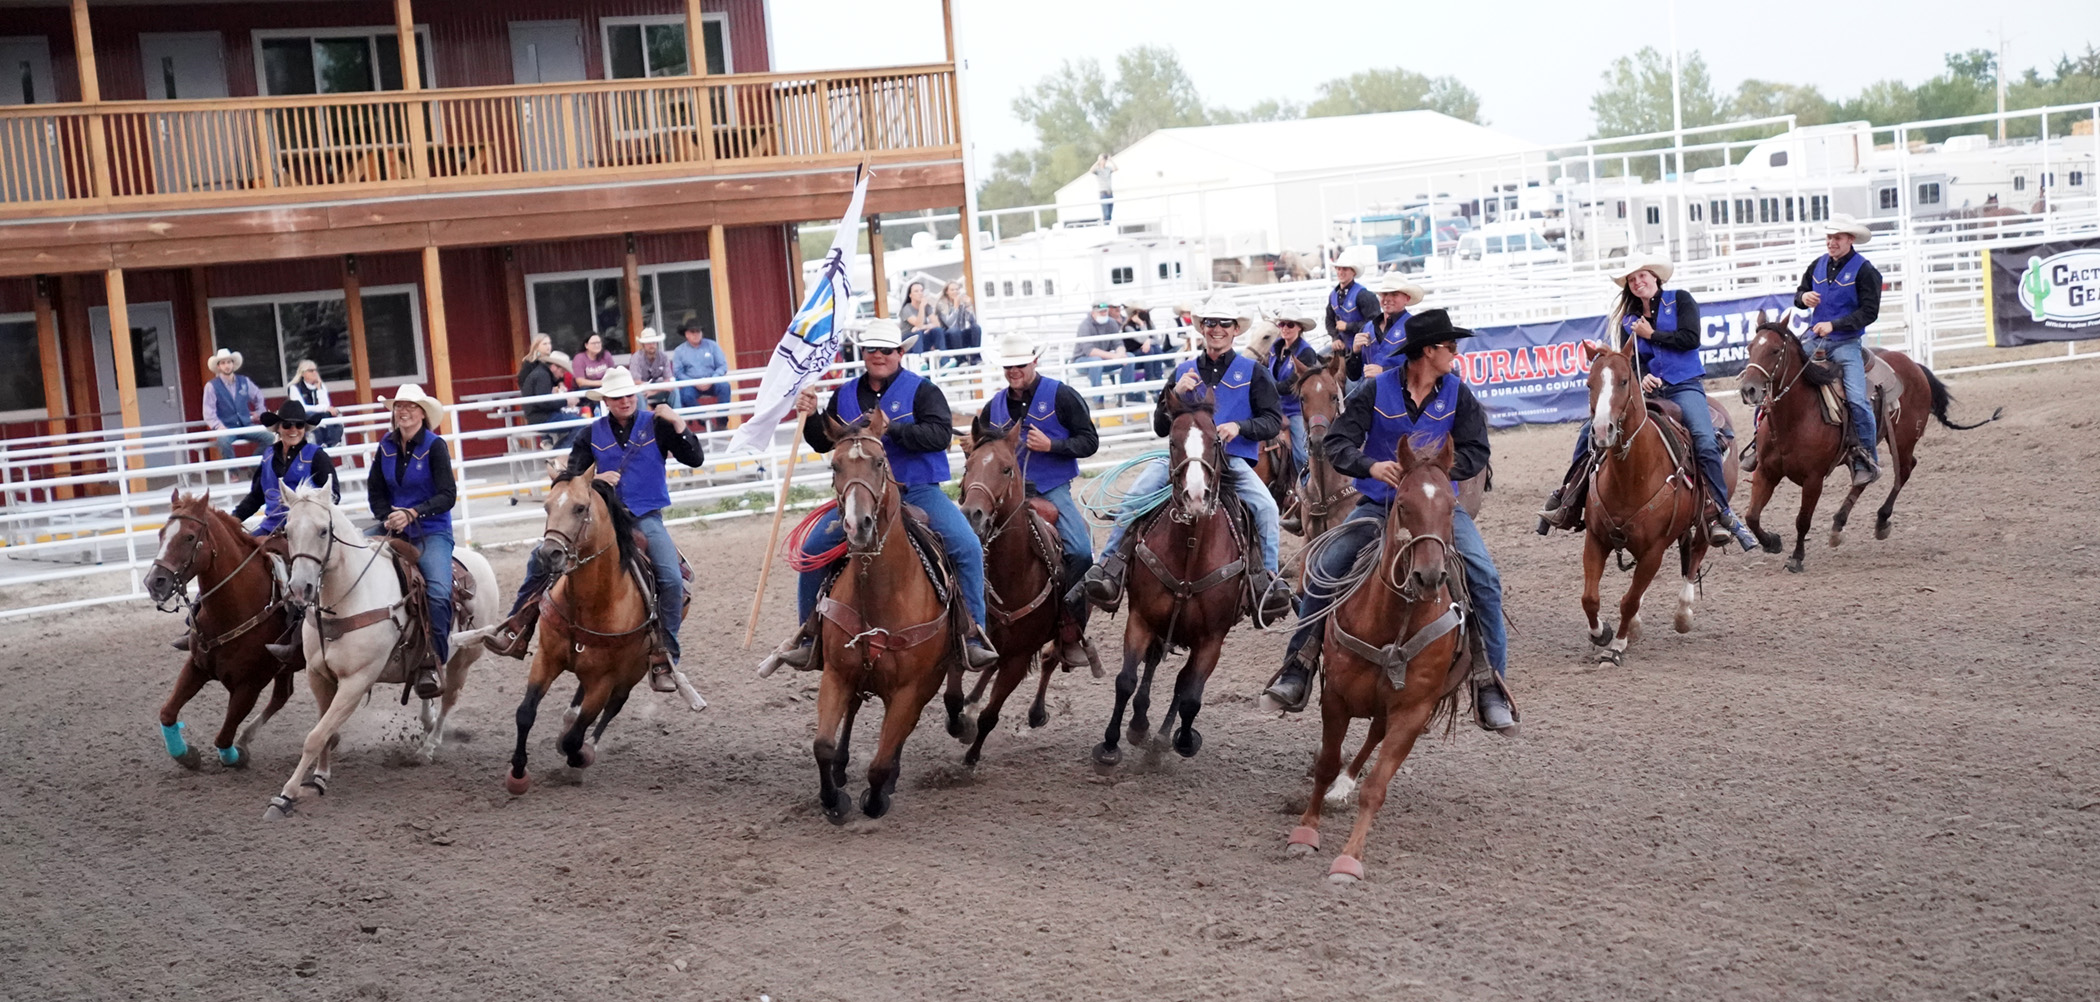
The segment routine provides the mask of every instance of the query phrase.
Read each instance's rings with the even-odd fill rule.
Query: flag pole
[[[761,571],[752,603],[742,649],[748,649],[752,646],[772,563],[776,555],[786,502],[789,496],[796,465],[803,447],[801,436],[802,423],[798,422],[790,443],[790,452],[777,497]]]

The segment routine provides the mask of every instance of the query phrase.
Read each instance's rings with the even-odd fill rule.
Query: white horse
[[[310,686],[320,718],[305,740],[301,758],[279,795],[273,798],[265,816],[274,819],[291,814],[303,786],[324,795],[340,728],[379,680],[404,625],[405,611],[402,585],[381,542],[364,537],[345,514],[332,503],[325,488],[286,488],[287,514],[284,525],[290,556],[289,593],[305,610],[303,637]],[[423,700],[420,715],[423,731],[419,752],[426,762],[434,759],[443,737],[444,723],[462,690],[469,666],[481,655],[481,644],[455,646],[443,671],[441,698]],[[454,554],[475,582],[475,598],[455,610],[455,621],[464,626],[493,623],[499,618],[497,578],[485,557],[464,546]],[[380,609],[387,613],[361,625],[343,622]],[[323,620],[342,633],[323,642]]]

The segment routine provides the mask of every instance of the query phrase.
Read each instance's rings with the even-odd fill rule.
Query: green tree
[[[1833,122],[1836,106],[1813,85],[1797,85],[1750,79],[1742,82],[1726,104],[1723,114],[1724,120],[1737,121],[1793,114],[1799,126],[1823,125]]]
[[[999,154],[994,160],[992,176],[979,187],[979,204],[986,209],[1052,202],[1057,189],[1088,169],[1099,155],[1119,150],[1157,129],[1208,124],[1212,121],[1193,84],[1170,48],[1143,45],[1118,55],[1115,78],[1111,81],[1096,60],[1069,61],[1012,102],[1013,113],[1033,126],[1037,139],[1036,149]]]
[[[1364,71],[1320,84],[1317,98],[1304,109],[1305,117],[1326,117],[1426,109],[1478,124],[1484,124],[1479,117],[1479,97],[1453,76],[1433,77],[1398,67],[1390,69]]]
[[[1671,131],[1673,127],[1672,77],[1669,57],[1650,46],[1630,56],[1622,56],[1602,75],[1606,85],[1592,96],[1591,107],[1597,125],[1592,137],[1599,138]],[[1702,56],[1696,50],[1684,55],[1681,68],[1683,125],[1688,128],[1712,124],[1721,120],[1721,106],[1713,92],[1709,75]]]

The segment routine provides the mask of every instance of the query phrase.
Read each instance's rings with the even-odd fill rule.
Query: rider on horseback
[[[988,667],[999,657],[984,634],[985,608],[982,544],[955,503],[939,486],[950,478],[948,450],[954,432],[951,409],[943,391],[931,380],[901,369],[903,355],[917,338],[904,339],[896,320],[877,317],[857,336],[866,372],[838,389],[825,406],[825,415],[849,426],[879,407],[891,421],[883,446],[904,502],[925,512],[927,526],[937,535],[956,572],[956,586],[971,618],[972,633],[965,641],[965,657],[972,668]],[[782,661],[797,669],[807,666],[814,650],[812,631],[808,629],[831,567],[803,571],[799,589],[799,620],[805,626],[779,654]],[[803,554],[814,556],[840,547],[846,537],[842,512],[834,509],[817,522],[804,540]],[[817,453],[829,453],[836,444],[825,421],[804,421],[804,439]],[[794,405],[800,414],[814,413],[818,401],[813,385],[800,391]]]
[[[1375,248],[1359,245],[1344,250],[1331,265],[1331,271],[1337,280],[1328,297],[1324,319],[1326,331],[1331,341],[1337,345],[1351,342],[1354,336],[1380,315],[1378,296],[1358,280],[1367,272],[1375,273],[1378,266]]]
[[[431,658],[418,665],[413,683],[416,696],[431,700],[441,695],[440,668],[449,660],[449,634],[453,618],[452,515],[458,494],[446,442],[432,430],[444,420],[444,404],[408,383],[389,402],[394,428],[380,441],[367,482],[369,508],[379,523],[366,532],[370,537],[391,533],[419,545],[418,565],[426,586],[426,606]]]
[[[1063,554],[1060,579],[1069,590],[1093,564],[1090,531],[1069,486],[1078,474],[1078,461],[1095,455],[1100,440],[1087,403],[1079,392],[1055,379],[1037,374],[1038,350],[1027,334],[1010,334],[1000,339],[997,364],[1002,367],[1007,389],[993,398],[973,422],[972,436],[981,439],[1008,429],[1019,414],[1028,422],[1022,461],[1029,493],[1049,501],[1058,511],[1057,529]],[[1061,631],[1063,649],[1060,656],[1070,665],[1083,665],[1091,662],[1082,646],[1090,609],[1083,595],[1066,597],[1063,622],[1076,629]]]
[[[1716,519],[1746,552],[1757,547],[1757,539],[1732,511],[1718,436],[1714,428],[1703,383],[1705,372],[1700,352],[1701,326],[1697,303],[1687,291],[1661,289],[1674,269],[1666,258],[1653,254],[1636,256],[1614,280],[1624,291],[1615,303],[1607,328],[1634,338],[1642,374],[1641,387],[1646,394],[1673,402],[1681,412],[1681,422],[1690,434],[1700,469],[1716,507]],[[1591,423],[1581,423],[1572,464],[1562,486],[1550,495],[1540,517],[1538,533],[1545,536],[1553,527],[1579,527],[1594,464],[1590,445]]]
[[[651,649],[650,688],[662,692],[678,691],[672,671],[681,653],[678,637],[684,606],[684,584],[679,553],[664,524],[662,513],[670,504],[666,460],[674,458],[688,467],[698,467],[704,462],[702,446],[685,421],[666,403],[656,403],[647,422],[639,421],[640,391],[630,371],[617,367],[608,371],[601,386],[588,392],[592,399],[605,401],[607,412],[576,437],[565,468],[571,477],[596,467],[596,478],[616,488],[643,536],[655,581],[657,618],[663,645]],[[538,616],[538,597],[548,583],[548,575],[534,550],[508,620],[486,646],[497,653],[522,658]]]
[[[1261,442],[1275,436],[1284,424],[1274,383],[1265,367],[1233,351],[1233,342],[1244,320],[1239,309],[1215,297],[1194,311],[1204,339],[1204,353],[1179,365],[1168,385],[1162,389],[1154,416],[1155,433],[1164,438],[1172,428],[1169,395],[1182,396],[1206,385],[1215,396],[1217,429],[1224,442],[1227,475],[1235,492],[1251,513],[1260,544],[1264,572],[1254,584],[1259,625],[1277,621],[1289,612],[1290,591],[1279,576],[1279,508],[1252,468]],[[1126,538],[1135,513],[1126,510],[1104,545],[1105,558],[1090,570],[1081,584],[1087,597],[1108,611],[1120,603],[1128,559]],[[1126,495],[1140,498],[1159,493],[1168,485],[1171,473],[1165,460],[1148,463]]]
[[[266,411],[259,418],[260,424],[275,429],[276,443],[262,455],[247,495],[233,510],[234,518],[244,521],[260,509],[265,516],[251,535],[262,537],[277,531],[285,517],[284,486],[332,486],[334,501],[340,502],[340,485],[336,478],[332,459],[309,435],[310,421],[304,405],[294,396],[275,411]]]
[[[1322,444],[1334,468],[1354,477],[1362,498],[1345,522],[1347,534],[1326,549],[1316,574],[1333,579],[1345,576],[1364,547],[1376,545],[1402,471],[1397,452],[1403,441],[1418,450],[1439,450],[1448,438],[1454,447],[1453,482],[1471,478],[1487,466],[1491,453],[1484,410],[1455,370],[1460,356],[1454,344],[1474,332],[1452,326],[1444,309],[1431,309],[1409,318],[1399,352],[1403,363],[1356,387]],[[1499,574],[1471,517],[1461,505],[1453,514],[1453,545],[1465,565],[1473,625],[1483,631],[1487,655],[1498,679],[1506,677],[1506,637]],[[1326,624],[1324,620],[1301,627],[1291,640],[1283,668],[1263,694],[1291,713],[1304,709]],[[1498,732],[1515,725],[1508,697],[1499,685],[1478,695],[1483,725]],[[1341,596],[1308,589],[1298,605],[1301,619],[1317,614]]]
[[[1278,388],[1279,408],[1287,423],[1290,433],[1289,447],[1297,480],[1302,480],[1308,468],[1309,450],[1302,402],[1295,392],[1295,362],[1316,369],[1325,362],[1318,351],[1303,340],[1303,333],[1313,327],[1311,319],[1296,311],[1279,311],[1269,318],[1279,333],[1267,351],[1266,364],[1271,377]],[[1301,531],[1294,525],[1285,526],[1294,532]],[[1290,521],[1298,521],[1295,514]]]
[[[1871,230],[1848,214],[1837,213],[1826,222],[1826,254],[1818,257],[1804,272],[1795,297],[1795,307],[1809,310],[1810,336],[1802,346],[1811,359],[1827,358],[1838,365],[1847,408],[1857,440],[1850,463],[1855,487],[1870,484],[1879,477],[1876,416],[1868,392],[1863,334],[1878,317],[1883,281],[1878,269],[1854,248],[1871,240]],[[1755,471],[1761,420],[1754,425],[1752,441],[1741,453],[1741,470]]]
[[[1405,326],[1412,306],[1420,304],[1426,297],[1425,289],[1397,273],[1388,273],[1372,281],[1369,288],[1377,294],[1382,312],[1356,334],[1352,342],[1345,372],[1350,382],[1373,378],[1397,364],[1405,336]]]

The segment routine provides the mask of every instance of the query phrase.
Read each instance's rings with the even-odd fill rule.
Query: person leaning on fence
[[[378,521],[366,535],[394,534],[420,547],[418,565],[425,580],[430,657],[418,667],[412,686],[418,698],[430,699],[440,695],[440,668],[449,658],[449,637],[452,620],[453,560],[452,510],[458,498],[447,442],[436,433],[445,415],[444,405],[412,383],[401,387],[392,401],[381,400],[390,407],[394,426],[380,441],[370,466],[367,487],[369,509]]]
[[[220,348],[208,360],[214,375],[205,385],[202,408],[207,427],[222,432],[217,441],[220,459],[233,459],[237,442],[246,441],[262,444],[271,441],[270,433],[255,426],[263,407],[263,395],[256,383],[238,372],[244,365],[243,353]]]
[[[966,349],[973,350],[981,347],[983,331],[968,291],[960,281],[948,281],[934,306],[943,331],[943,343],[948,350]],[[977,355],[957,357],[958,364],[980,365],[981,357]]]
[[[673,371],[670,356],[662,347],[663,335],[653,328],[645,327],[637,337],[637,345],[626,367],[637,384],[658,384],[673,381]],[[667,389],[645,393],[644,405],[648,407],[672,403],[673,393]]]
[[[1330,267],[1337,282],[1328,297],[1325,315],[1325,328],[1331,340],[1339,344],[1350,344],[1356,334],[1381,315],[1377,295],[1367,289],[1358,279],[1366,274],[1375,274],[1377,269],[1376,255],[1370,247],[1358,246],[1345,249]]]
[[[299,362],[294,378],[287,386],[287,397],[300,400],[311,425],[310,437],[324,448],[339,445],[343,438],[343,430],[337,413],[332,405],[326,383],[321,379],[317,364],[311,359],[304,359]]]
[[[907,286],[904,302],[898,312],[898,321],[908,336],[915,339],[917,351],[921,353],[935,353],[950,347],[945,340],[945,332],[934,304],[927,296],[924,284],[915,280]]]

